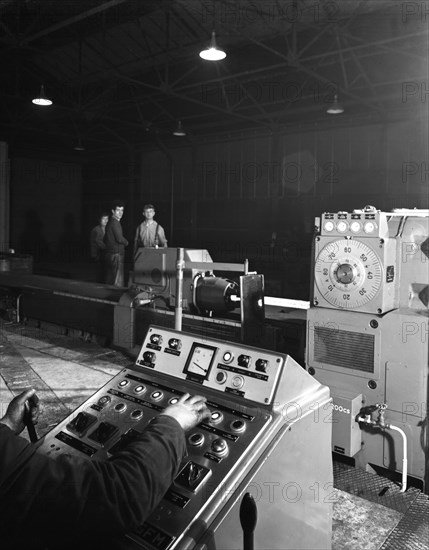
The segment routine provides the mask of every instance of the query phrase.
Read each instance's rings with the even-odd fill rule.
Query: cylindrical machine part
[[[231,296],[237,296],[239,292],[237,283],[229,280],[217,277],[200,277],[196,283],[197,287],[195,296],[196,302],[195,306],[201,310],[211,311],[217,313],[222,313],[231,311],[237,307],[238,303],[231,300]]]
[[[178,248],[177,251],[176,274],[176,294],[175,317],[175,329],[180,331],[182,328],[182,309],[183,287],[183,281],[184,259],[184,248]]]

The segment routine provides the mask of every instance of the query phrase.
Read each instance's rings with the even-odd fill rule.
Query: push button
[[[211,447],[213,452],[214,452],[221,456],[225,455],[227,452],[228,448],[227,444],[225,440],[221,438],[217,438],[212,442],[212,446]]]
[[[122,402],[117,404],[116,404],[114,408],[115,411],[121,413],[125,411],[126,409],[126,404]]]
[[[237,375],[233,377],[232,382],[232,386],[237,389],[239,389],[243,387],[244,383],[244,379],[242,376],[238,375]]]
[[[210,419],[212,424],[217,424],[221,422],[223,418],[223,414],[219,411],[212,411]]]
[[[241,420],[234,420],[231,424],[230,426],[233,431],[238,432],[243,432],[245,429],[245,422]]]
[[[134,388],[134,392],[138,394],[144,392],[146,390],[145,386],[141,385],[139,385]]]
[[[163,392],[159,390],[157,390],[152,392],[151,397],[153,400],[157,401],[163,398]]]
[[[131,418],[134,420],[140,420],[143,416],[143,411],[139,409],[135,409],[131,414]]]
[[[188,441],[191,446],[200,446],[203,444],[204,440],[204,436],[203,434],[199,432],[195,432],[189,436]]]
[[[129,381],[127,380],[122,380],[118,383],[118,387],[123,388],[127,386],[128,384],[129,386]]]
[[[219,384],[224,384],[227,378],[227,374],[223,371],[222,372],[221,370],[217,372],[216,377],[216,382]]]
[[[98,404],[100,407],[104,407],[107,405],[111,402],[111,397],[107,395],[104,396],[103,396],[98,400]]]

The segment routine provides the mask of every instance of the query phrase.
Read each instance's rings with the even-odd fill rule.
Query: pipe
[[[184,248],[178,248],[177,251],[176,274],[176,290],[175,313],[175,330],[182,331],[182,312],[183,290],[183,282],[184,258]]]
[[[391,424],[386,425],[387,428],[398,432],[401,434],[403,441],[403,456],[402,483],[401,492],[405,492],[407,488],[407,469],[408,465],[407,454],[407,437],[404,431],[400,428]]]
[[[379,420],[372,420],[370,413],[364,416],[360,416],[356,419],[358,423],[362,423],[383,429],[388,429],[399,432],[401,434],[403,441],[403,457],[402,480],[402,484],[400,492],[405,492],[407,488],[407,471],[408,467],[407,452],[407,437],[404,431],[400,428],[394,425],[385,423],[384,420],[384,412],[385,408],[380,409]]]

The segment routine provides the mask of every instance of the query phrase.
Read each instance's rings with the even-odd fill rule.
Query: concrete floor
[[[102,347],[96,343],[86,341],[81,334],[65,335],[48,331],[42,328],[7,323],[0,326],[0,411],[2,415],[11,398],[28,386],[35,387],[41,401],[41,416],[37,429],[40,437],[92,394],[125,366],[133,363],[133,359],[117,351]],[[393,535],[407,513],[407,502],[403,508],[394,509],[379,502],[372,502],[360,496],[366,491],[344,491],[338,481],[333,492],[333,531],[332,550],[359,550],[416,549],[429,548],[429,520],[419,522],[419,526],[411,535],[400,543]],[[390,491],[400,498],[399,488],[391,483]],[[407,496],[410,503],[417,497],[412,492]],[[28,438],[25,430],[23,436]]]

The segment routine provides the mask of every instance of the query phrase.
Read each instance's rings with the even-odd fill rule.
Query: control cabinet
[[[46,436],[38,451],[54,457],[64,453],[74,453],[92,460],[106,460],[146,426],[155,415],[187,393],[205,395],[211,417],[187,433],[187,454],[173,483],[158,506],[137,532],[128,534],[129,544],[149,550],[201,549],[214,543],[218,550],[242,547],[242,535],[237,508],[245,492],[253,493],[258,509],[258,522],[255,535],[255,548],[290,549],[330,548],[332,473],[330,450],[330,399],[328,389],[315,380],[287,355],[158,327],[150,326],[135,364],[119,373]],[[278,498],[272,499],[273,488],[278,488]]]
[[[333,452],[352,457],[359,466],[374,465],[403,473],[405,461],[408,474],[420,481],[427,492],[429,485],[429,472],[427,432],[429,353],[428,341],[429,325],[429,210],[397,209],[385,213],[368,206],[351,212],[325,213],[316,222],[317,231],[314,238],[313,298],[307,316],[307,368],[319,382],[330,387],[334,405]],[[385,423],[373,426],[358,421],[367,411],[385,403]],[[398,427],[407,437],[405,453],[403,439],[398,432]],[[397,429],[390,432],[386,425],[393,425]]]

